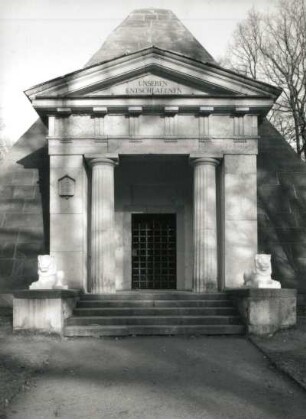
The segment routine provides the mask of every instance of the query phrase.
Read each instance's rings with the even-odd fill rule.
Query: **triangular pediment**
[[[165,72],[152,71],[147,73],[146,73],[129,78],[120,82],[109,85],[96,89],[93,87],[89,87],[87,94],[84,90],[83,93],[84,97],[96,97],[113,95],[118,96],[127,95],[125,96],[143,95],[147,96],[156,95],[217,95],[226,95],[233,93],[226,89],[204,82],[200,83],[192,80],[185,80],[179,76],[175,77]]]
[[[169,51],[164,51],[154,48],[149,49],[121,57],[80,70],[36,86],[25,92],[30,100],[49,97],[60,98],[84,98],[105,96],[109,97],[124,96],[154,96],[158,95],[185,96],[226,96],[230,97],[243,96],[256,96],[277,97],[279,93],[278,89],[264,83],[248,79],[242,76],[224,69],[212,63],[202,63]]]

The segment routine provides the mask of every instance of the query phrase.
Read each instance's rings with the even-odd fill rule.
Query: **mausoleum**
[[[293,175],[304,170],[295,154],[265,118],[280,93],[276,87],[250,79],[221,67],[170,10],[142,9],[133,12],[108,38],[84,68],[30,88],[25,93],[39,116],[39,120],[13,148],[4,164],[2,183],[7,199],[5,208],[1,206],[3,217],[1,241],[7,245],[2,248],[5,271],[1,279],[3,288],[6,292],[24,289],[37,279],[37,255],[50,254],[56,262],[57,269],[64,272],[64,282],[68,289],[49,291],[49,297],[36,291],[15,293],[15,299],[23,304],[46,298],[69,301],[64,319],[69,316],[80,291],[83,295],[83,318],[94,316],[94,310],[107,310],[97,303],[105,300],[126,308],[126,301],[121,304],[118,296],[127,296],[126,300],[148,301],[154,295],[153,300],[177,301],[175,295],[198,302],[197,306],[215,307],[226,299],[236,301],[240,288],[246,300],[255,297],[264,313],[269,313],[271,303],[282,328],[295,323],[294,288],[304,289],[292,249],[301,241],[294,236],[297,225],[285,225],[293,212],[288,201],[299,198],[299,191],[290,189],[294,183],[288,179],[284,163],[294,166]],[[244,273],[253,268],[255,256],[258,252],[272,254],[274,279],[281,282],[283,290],[247,290],[244,286]],[[16,311],[16,329],[25,328],[27,307],[23,305],[23,315]],[[176,327],[169,322],[163,322],[168,334]],[[96,324],[80,320],[71,327]],[[306,259],[299,246],[299,258]]]

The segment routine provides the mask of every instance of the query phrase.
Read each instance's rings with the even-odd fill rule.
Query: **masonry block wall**
[[[37,255],[48,253],[48,214],[49,200],[48,196],[49,172],[49,167],[46,143],[47,130],[39,119],[19,140],[10,151],[0,162],[0,292],[4,292],[27,287],[30,283],[37,279]]]
[[[259,143],[258,168],[258,216],[259,238],[259,252],[272,253],[272,265],[274,278],[282,283],[282,287],[297,288],[299,292],[306,292],[306,164],[300,160],[293,150],[273,126],[266,119],[259,127],[260,138]]]
[[[0,163],[0,292],[5,292],[26,287],[37,278],[37,255],[49,252],[49,161],[46,144],[47,130],[41,121],[37,121],[20,139]],[[272,254],[273,276],[281,282],[283,287],[296,288],[301,292],[306,292],[306,164],[301,161],[282,137],[269,122],[265,121],[260,126],[259,154],[258,159],[258,218],[259,230],[258,251]]]

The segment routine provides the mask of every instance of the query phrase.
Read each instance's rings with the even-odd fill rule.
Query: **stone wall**
[[[259,251],[265,253],[271,253],[274,278],[280,281],[283,287],[292,288],[297,288],[299,292],[306,292],[306,164],[300,160],[291,147],[268,121],[264,121],[260,126],[259,133],[260,134],[258,164],[258,209],[259,231]]]
[[[48,252],[48,214],[49,200],[48,196],[49,168],[46,144],[46,128],[39,119],[19,140],[10,151],[0,162],[0,287],[0,292],[23,288],[37,278],[37,255]]]
[[[23,288],[37,278],[37,254],[48,253],[49,233],[48,217],[49,205],[49,165],[46,144],[46,127],[38,120],[20,139],[0,163],[0,259],[0,292]],[[295,153],[278,132],[265,120],[260,126],[260,134],[258,164],[258,208],[259,230],[259,251],[272,254],[273,273],[275,278],[281,282],[283,287],[296,288],[301,292],[306,293],[306,165],[298,159]]]

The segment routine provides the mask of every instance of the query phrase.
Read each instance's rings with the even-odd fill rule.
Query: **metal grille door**
[[[176,214],[132,214],[132,289],[176,289]]]

